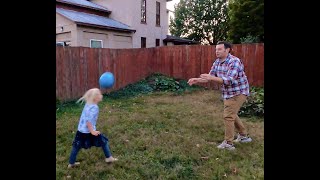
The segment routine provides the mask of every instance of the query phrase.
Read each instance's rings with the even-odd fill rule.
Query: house
[[[168,17],[166,3],[173,0],[106,0],[94,0],[90,1],[107,8],[112,11],[109,17],[118,20],[126,24],[137,31],[133,34],[133,47],[136,48],[147,47],[163,46],[163,39],[165,39],[168,31]]]
[[[168,27],[168,15],[165,3],[172,0],[89,0],[56,0],[56,41],[60,44],[74,46],[113,48],[145,48],[159,46],[163,46],[164,44],[163,40],[167,37]]]
[[[63,44],[71,46],[96,47],[99,48],[132,48],[132,36],[136,30],[129,26],[119,21],[109,18],[111,12],[109,9],[86,0],[56,0],[56,38],[57,44]]]

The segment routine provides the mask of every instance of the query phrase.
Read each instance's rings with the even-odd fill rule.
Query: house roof
[[[168,36],[162,41],[167,42],[181,43],[186,44],[200,44],[199,42],[187,39],[174,36],[170,35],[166,35]]]
[[[108,12],[110,12],[107,8],[97,4],[91,2],[87,0],[57,0],[55,1],[67,4],[70,4],[82,7],[84,7],[97,10]]]
[[[70,10],[68,10],[60,8],[56,8],[56,12],[61,15],[72,21],[73,21],[77,24],[103,28],[114,30],[124,31],[129,32],[134,32],[137,31],[133,29],[129,26],[125,24],[107,17],[100,16],[93,14],[89,14],[87,13]]]

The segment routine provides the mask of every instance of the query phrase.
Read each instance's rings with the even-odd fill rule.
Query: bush
[[[114,91],[108,94],[107,96],[113,98],[123,98],[135,96],[141,94],[147,94],[153,91],[153,90],[149,85],[146,80],[142,80],[138,82],[133,84],[130,84],[116,91]]]
[[[191,86],[189,86],[186,80],[181,80],[166,76],[159,73],[155,73],[138,82],[133,84],[130,84],[123,88],[116,91],[114,91],[107,95],[108,97],[115,98],[123,98],[135,96],[141,94],[147,94],[153,92],[157,92],[161,91],[168,92],[175,92],[176,94],[180,94],[186,91],[191,91],[199,89],[202,89],[203,87],[195,85]]]
[[[179,82],[174,79],[175,78],[165,76],[161,74],[156,73],[146,78],[147,81],[151,88],[155,91],[176,91],[180,88],[179,83]]]
[[[252,87],[250,90],[250,95],[247,99],[246,101],[240,109],[239,114],[241,116],[254,116],[263,117],[264,115],[264,88]]]
[[[260,42],[259,37],[257,36],[248,35],[248,36],[240,38],[240,40],[242,44],[249,43],[256,43]]]

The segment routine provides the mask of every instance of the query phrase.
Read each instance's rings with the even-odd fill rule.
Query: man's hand
[[[191,86],[196,83],[197,83],[197,79],[199,78],[192,78],[188,80],[188,84]]]
[[[201,73],[200,78],[205,79],[209,81],[211,81],[213,76],[209,74],[202,74]]]

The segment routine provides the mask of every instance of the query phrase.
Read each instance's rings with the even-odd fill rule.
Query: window
[[[93,48],[103,48],[103,42],[104,41],[100,40],[91,39],[90,42],[90,47]]]
[[[141,23],[146,23],[146,0],[141,0]]]
[[[65,42],[56,42],[56,46],[65,46],[66,45]]]
[[[146,48],[146,38],[145,37],[141,37],[141,48]]]
[[[160,2],[156,2],[156,25],[159,26],[160,26]]]
[[[160,46],[160,39],[156,39],[156,47],[159,46]]]
[[[59,42],[56,42],[56,46],[70,46],[71,42],[69,41],[63,41]]]

